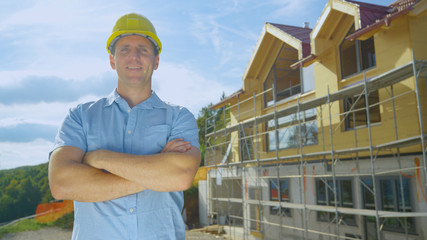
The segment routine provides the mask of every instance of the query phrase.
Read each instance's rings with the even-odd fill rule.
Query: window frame
[[[353,24],[348,31],[346,35],[342,41],[339,45],[339,52],[341,79],[345,79],[353,76],[365,71],[372,69],[376,67],[376,63],[375,42],[373,36],[365,40],[360,40],[356,39],[351,41],[345,38],[355,31],[354,24]],[[356,65],[356,71],[352,73],[349,73],[345,75],[343,65],[344,67],[343,59],[345,59],[343,52],[343,44],[350,43],[354,42],[355,58],[354,60]],[[367,59],[366,54],[370,52],[364,50],[366,49],[364,43],[369,43],[367,42],[372,41],[373,50],[373,54],[371,58],[369,56]],[[371,65],[367,64],[365,58],[369,63],[369,59],[373,59],[373,63]]]
[[[361,94],[361,95],[350,97],[345,98],[342,103],[343,103],[343,112],[345,113],[351,110],[349,113],[344,115],[344,127],[345,131],[353,130],[355,129],[367,127],[368,123],[366,109],[366,98],[365,94]],[[374,124],[381,123],[380,100],[379,94],[378,90],[376,91],[370,92],[368,98],[369,103],[370,125]],[[351,108],[355,103],[357,108],[359,103],[363,104],[363,109],[358,111],[358,113],[354,112],[356,110]],[[357,123],[363,121],[357,121],[357,118],[361,116],[365,118],[362,125]],[[356,122],[352,120],[356,119]],[[374,100],[374,102],[371,101]],[[372,117],[375,116],[375,118]]]
[[[298,144],[299,135],[298,125],[298,113],[294,113],[277,119],[278,123],[278,128],[277,128],[279,140],[279,146],[278,151],[286,149],[290,149],[299,147]],[[303,142],[303,146],[317,145],[319,143],[318,138],[317,111],[316,107],[311,109],[308,109],[299,113],[302,120],[301,121],[302,133],[304,141]],[[275,119],[266,122],[265,125],[266,132],[265,136],[266,142],[266,151],[271,152],[276,151],[276,138]],[[285,140],[281,141],[281,136],[285,136],[287,131],[292,131],[293,128],[295,128],[296,134],[294,134],[295,139],[295,143],[287,146],[283,147],[281,143],[284,142],[290,142]],[[272,140],[274,141],[273,145],[270,144]],[[310,131],[311,129],[315,129],[315,131]],[[315,111],[312,114],[311,111]]]
[[[331,178],[324,179],[326,180],[318,179],[315,181],[316,195],[316,204],[323,206],[335,206],[334,202],[333,198],[333,193],[331,189],[334,186],[326,186],[329,182],[333,185],[333,179]],[[351,204],[354,206],[356,202],[355,199],[356,197],[354,193],[354,182],[352,178],[336,178],[337,192],[337,201],[338,201],[337,205],[340,207],[344,207],[343,200],[343,196],[344,194],[342,190],[344,181],[349,181],[351,188],[349,192],[351,196]],[[322,211],[317,211],[317,216],[316,220],[320,222],[331,222],[335,217],[335,213],[326,212]],[[345,224],[349,226],[357,226],[356,217],[355,215],[346,214],[342,214],[343,220],[340,224]],[[319,183],[322,183],[326,192],[322,195],[325,195],[325,203],[320,205],[319,201],[319,197],[321,194],[319,191]]]
[[[270,201],[279,202],[279,193],[282,193],[281,191],[279,192],[278,189],[281,189],[282,183],[282,182],[286,182],[288,194],[286,199],[281,198],[280,202],[290,202],[290,197],[291,199],[290,192],[291,194],[290,179],[288,178],[278,178],[280,179],[274,178],[270,178],[268,179],[269,187],[269,197]],[[279,206],[270,206],[269,211],[270,215],[275,215],[279,216],[292,217],[292,213],[290,208],[286,208]],[[278,185],[277,191],[278,196],[277,199],[273,199],[272,193],[273,187],[273,182],[276,182],[276,186]],[[279,184],[277,184],[277,180],[279,180]]]
[[[393,176],[386,176],[377,178],[375,184],[376,190],[377,188],[380,193],[377,199],[379,210],[387,211],[402,212],[404,211],[399,211],[401,207],[400,192],[400,177],[395,175]],[[393,198],[394,204],[393,202],[394,209],[390,210],[384,210],[384,200],[385,194],[382,192],[384,191],[382,183],[382,182],[386,181],[392,181],[393,188],[392,190]],[[405,233],[405,229],[398,220],[397,221],[398,225],[391,226],[386,222],[389,221],[389,223],[391,219],[397,219],[399,218],[386,218],[384,222],[383,231],[393,232],[400,233]],[[408,191],[404,195],[410,199],[405,199],[409,205],[407,207],[405,203],[405,208],[409,208],[411,213],[414,208],[413,200],[411,195],[412,193],[412,180],[408,178],[403,177],[401,178],[407,182],[407,189],[403,189]],[[412,226],[407,229],[409,234],[417,234],[416,218],[412,217],[407,217],[407,219],[411,219],[411,224]],[[365,189],[367,188],[360,183],[362,198],[362,207],[366,209],[366,199],[365,192],[368,192],[368,194],[373,194]],[[365,180],[370,180],[372,184],[372,179],[368,177],[361,178],[361,181],[372,189],[373,185],[369,185]],[[375,209],[375,202],[369,204],[374,204],[374,206],[367,209]],[[365,221],[369,221],[367,218]]]
[[[276,87],[275,91],[271,91],[271,93],[272,99],[268,101],[267,99],[267,95],[270,92],[266,92],[263,94],[264,104],[264,108],[272,107],[275,103],[279,103],[285,100],[303,92],[303,87],[302,70],[300,69],[295,69],[291,71],[296,72],[298,72],[299,84],[294,85],[288,88],[282,89],[279,92],[277,88],[277,83],[276,64],[283,50],[285,50],[288,45],[285,43],[283,43],[279,52],[277,55],[273,64],[270,68],[266,77],[263,82],[263,88],[265,92],[269,88],[266,85],[271,76],[273,81],[270,87],[276,86]],[[287,92],[288,90],[289,94],[289,95],[282,98],[278,99],[279,94]],[[295,62],[299,60],[295,59]]]

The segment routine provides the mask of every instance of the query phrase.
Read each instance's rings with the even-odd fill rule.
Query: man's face
[[[159,56],[155,54],[153,45],[149,40],[144,37],[136,35],[132,35],[121,38],[117,41],[115,49],[115,55],[110,55],[110,61],[111,67],[117,71],[119,87],[150,87],[151,90],[151,78],[153,71],[157,69],[159,64]]]

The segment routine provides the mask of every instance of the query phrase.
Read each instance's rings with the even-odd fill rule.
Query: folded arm
[[[145,190],[147,188],[120,177],[82,163],[84,152],[80,148],[69,146],[65,146],[57,149],[52,153],[49,164],[49,182],[52,194],[55,199],[67,199],[85,202],[94,202],[110,200]]]
[[[200,164],[201,157],[199,149],[180,139],[169,141],[161,153],[152,155],[137,155],[114,152],[106,150],[97,150],[86,154],[84,161],[89,165],[95,168],[104,169],[113,174],[145,187],[150,190],[166,192],[169,191],[180,191],[185,190],[191,186],[194,177]]]
[[[56,199],[68,199],[86,202],[94,202],[105,201],[114,199],[139,192],[148,189],[159,191],[178,191],[183,190],[189,187],[200,163],[200,151],[181,139],[176,139],[167,143],[162,152],[158,154],[150,155],[136,155],[114,152],[106,150],[96,150],[85,154],[80,148],[68,146],[60,147],[53,152],[50,159],[49,168],[49,181],[52,194]]]

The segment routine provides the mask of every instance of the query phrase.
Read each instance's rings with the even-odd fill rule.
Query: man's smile
[[[128,66],[127,69],[133,70],[138,69],[138,70],[143,68],[141,67]]]

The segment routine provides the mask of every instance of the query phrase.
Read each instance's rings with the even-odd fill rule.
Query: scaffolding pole
[[[364,71],[364,85],[366,112],[367,116],[367,120],[369,139],[369,147],[371,168],[372,174],[373,190],[375,207],[375,211],[376,215],[375,216],[376,220],[377,236],[378,240],[382,239],[381,235],[381,231],[379,221],[380,219],[378,213],[379,208],[378,204],[379,204],[377,197],[378,198],[376,186],[375,164],[375,160],[373,156],[372,132],[370,119],[369,102],[369,92],[367,86],[366,74]]]

